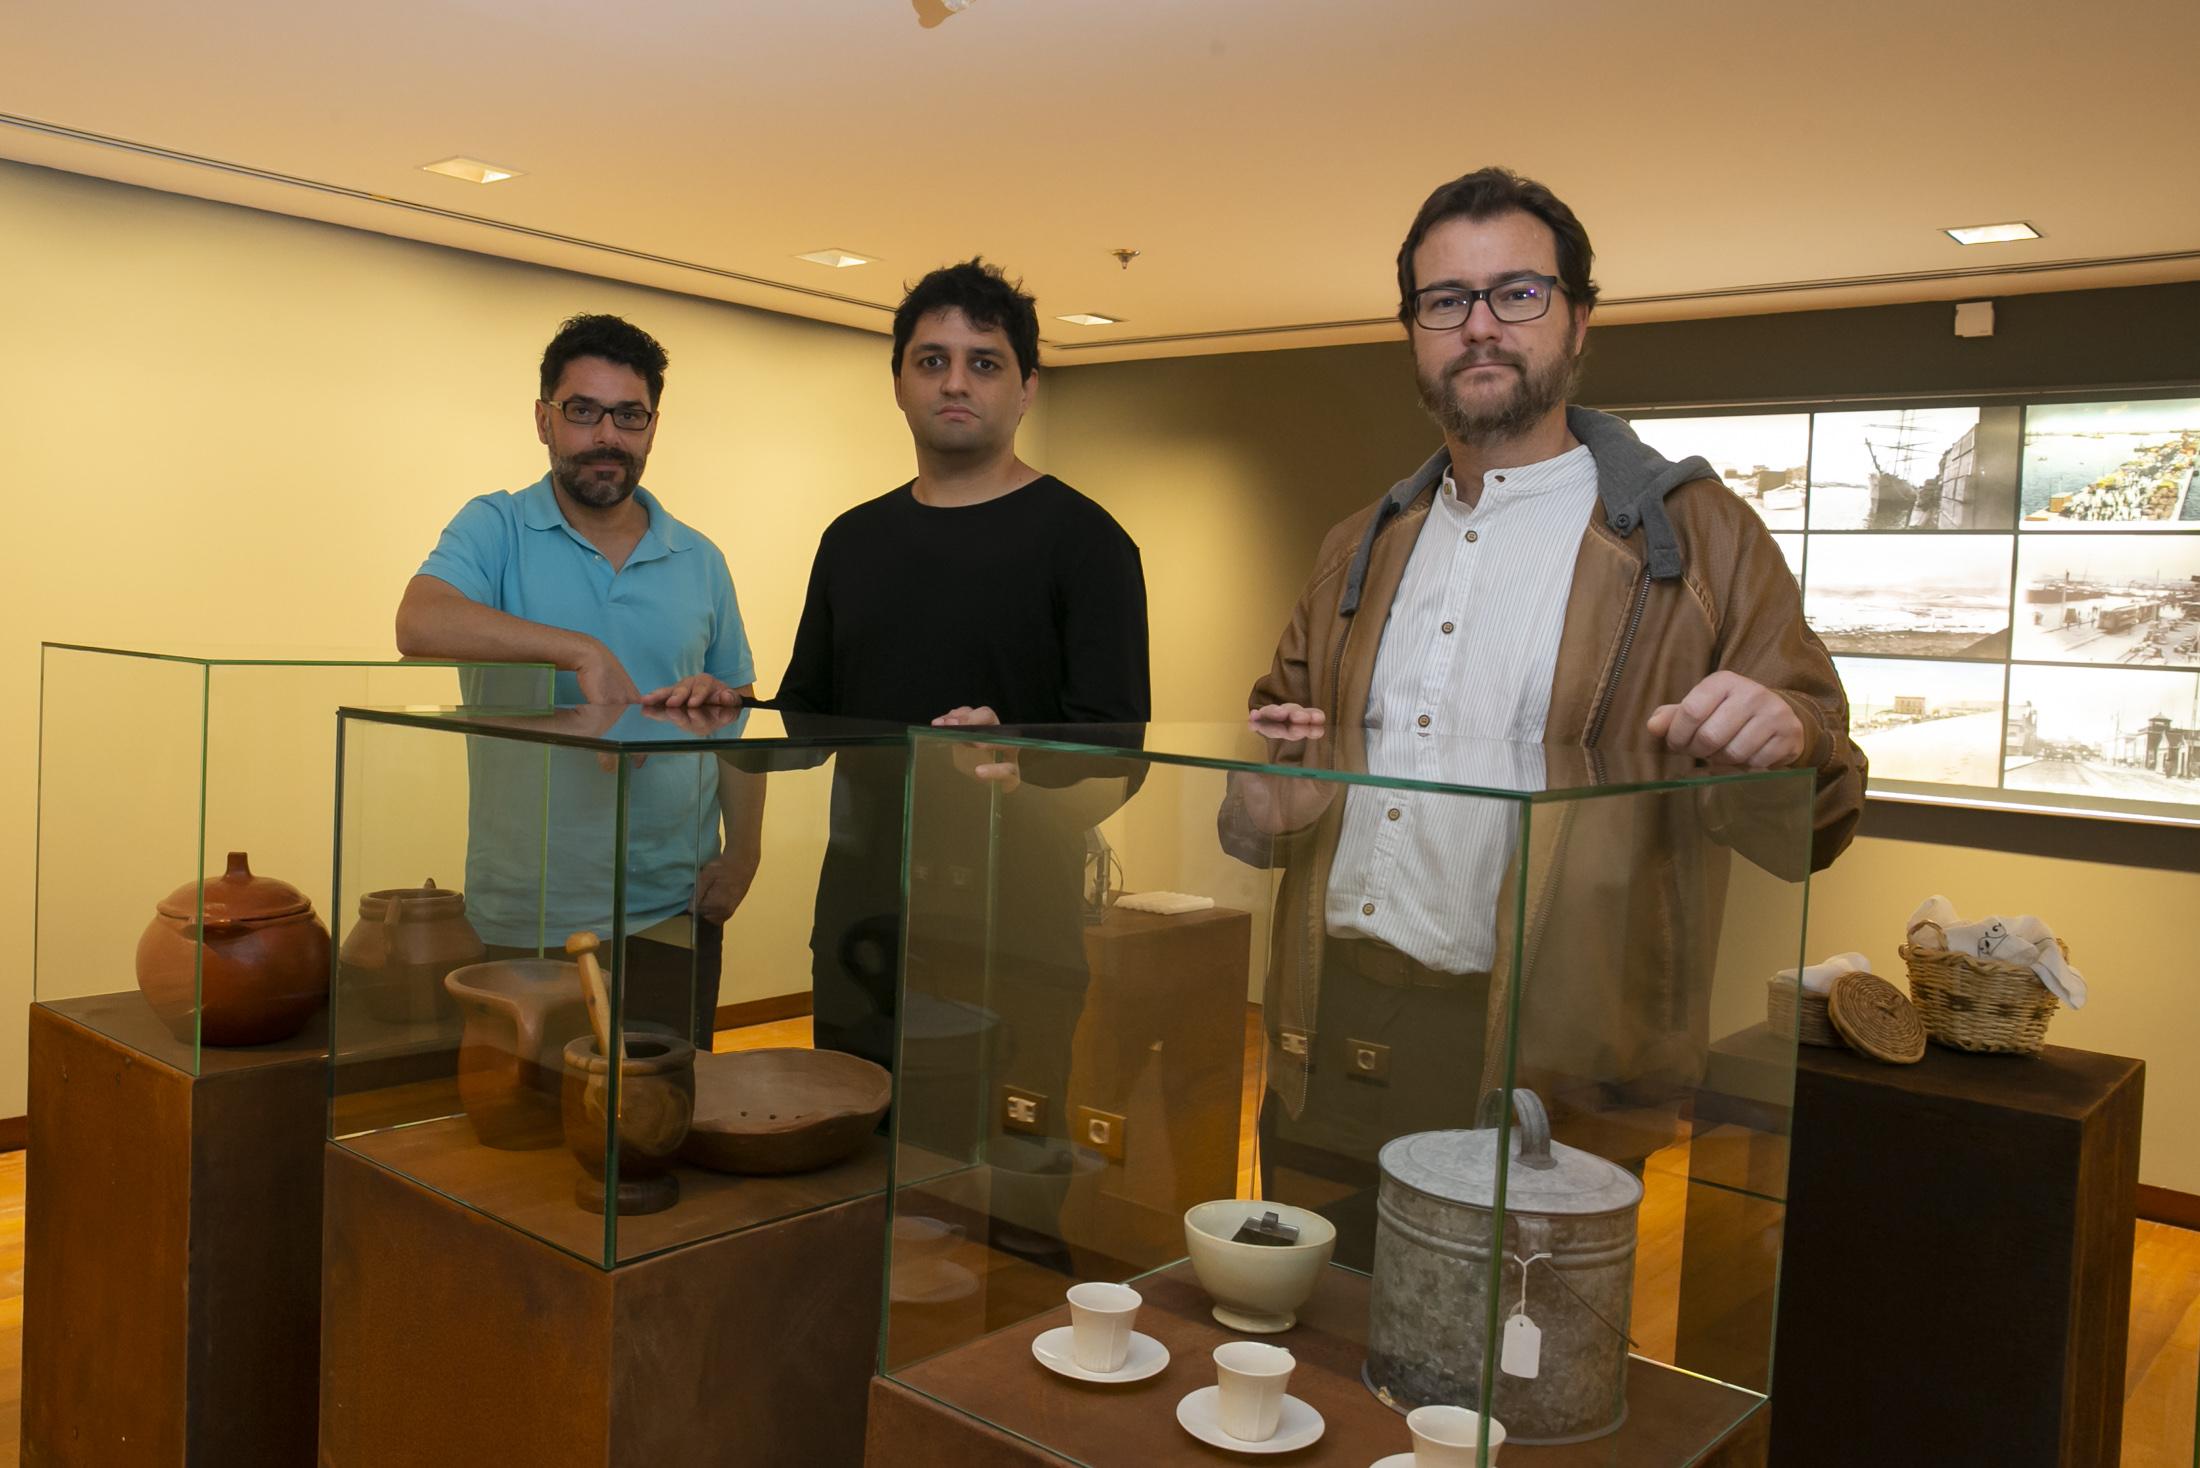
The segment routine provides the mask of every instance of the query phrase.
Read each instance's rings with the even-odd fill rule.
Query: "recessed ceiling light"
[[[1120,324],[1120,319],[1092,313],[1073,313],[1059,316],[1055,319],[1071,324],[1091,327]]]
[[[459,156],[424,165],[422,170],[477,184],[489,184],[521,176],[521,171],[467,157]]]
[[[828,248],[798,255],[796,258],[834,268],[846,268],[874,263],[876,259],[842,249]]]
[[[1948,228],[1943,231],[1959,244],[1972,245],[2026,240],[2041,238],[2040,233],[2029,223],[2015,222],[1966,227]]]

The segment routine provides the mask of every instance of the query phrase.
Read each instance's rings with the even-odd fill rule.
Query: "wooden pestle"
[[[611,1039],[611,1004],[607,985],[595,955],[601,943],[594,933],[582,931],[574,933],[566,940],[565,951],[575,959],[580,971],[585,1003],[599,1053],[609,1061],[615,1052]],[[621,1068],[619,1094],[616,1119],[623,1120],[624,1104],[623,1066],[627,1058],[623,1035],[617,1048],[617,1063]]]

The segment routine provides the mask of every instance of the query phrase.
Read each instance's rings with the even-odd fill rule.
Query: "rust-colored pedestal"
[[[1186,1434],[1174,1416],[1180,1398],[1215,1381],[1213,1347],[1235,1338],[1215,1322],[1187,1264],[1136,1281],[1144,1300],[1136,1328],[1166,1345],[1172,1360],[1157,1376],[1124,1386],[1087,1386],[1049,1374],[1032,1356],[1031,1343],[1041,1331],[1067,1324],[1066,1307],[997,1331],[872,1381],[865,1468],[1058,1468],[1070,1462],[1101,1468],[1148,1468],[1254,1461],[1209,1447]],[[1629,1365],[1627,1421],[1619,1432],[1597,1441],[1560,1447],[1505,1446],[1504,1468],[1757,1468],[1765,1463],[1766,1404],[1747,1393],[1642,1361]],[[1402,1415],[1379,1402],[1362,1382],[1369,1280],[1343,1269],[1330,1269],[1291,1331],[1261,1339],[1290,1348],[1298,1362],[1289,1390],[1324,1416],[1322,1439],[1277,1460],[1310,1468],[1361,1468],[1412,1446]]]
[[[190,1057],[133,992],[31,1006],[28,1169],[26,1194],[21,1459],[26,1468],[288,1468],[313,1462],[319,1345],[321,1158],[325,1128],[325,1043],[317,1031],[271,1047],[205,1050],[193,1076]]]
[[[789,1214],[784,1199],[807,1185],[800,1179],[731,1179],[716,1203],[702,1197],[636,1223],[665,1228],[693,1203],[774,1219],[604,1270],[332,1143],[326,1161],[326,1266],[320,1444],[322,1468],[444,1468],[472,1464],[540,1468],[663,1468],[667,1465],[854,1465],[862,1460],[864,1388],[876,1358],[886,1206],[882,1191]],[[554,1214],[601,1229],[601,1222],[572,1207],[568,1176]],[[532,1154],[563,1173],[575,1171],[562,1151]],[[884,1176],[883,1143],[860,1163]],[[508,1169],[530,1154],[496,1154],[484,1160]]]

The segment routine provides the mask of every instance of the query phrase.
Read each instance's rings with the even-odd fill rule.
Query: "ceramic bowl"
[[[1290,1329],[1296,1322],[1296,1311],[1310,1297],[1334,1250],[1335,1228],[1328,1220],[1313,1212],[1283,1204],[1245,1199],[1211,1201],[1194,1206],[1184,1216],[1187,1253],[1199,1282],[1215,1302],[1212,1316],[1227,1328],[1248,1333],[1274,1333]],[[1279,1222],[1299,1229],[1299,1242],[1293,1245],[1262,1245],[1232,1242],[1244,1222],[1270,1212],[1277,1214]]]

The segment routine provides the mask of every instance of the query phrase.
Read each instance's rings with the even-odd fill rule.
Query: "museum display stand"
[[[792,1037],[767,1048],[710,1053],[720,1017],[807,1010],[817,972],[818,1033],[891,1046],[890,993],[874,970],[893,963],[906,741],[902,730],[744,709],[679,712],[628,706],[526,716],[352,708],[339,715],[338,903],[374,915],[338,958],[331,1015],[318,1462],[336,1468],[463,1463],[855,1463],[880,1311],[890,1080],[877,1064]],[[464,873],[463,907],[422,877]]]
[[[1934,1045],[1920,1065],[1890,1068],[1843,1050],[1805,1048],[1796,1078],[1793,1152],[1786,1162],[1793,1213],[1776,1312],[1762,1278],[1768,1261],[1692,1256],[1683,1262],[1682,1334],[1716,1359],[1719,1336],[1755,1337],[1773,1323],[1783,1375],[1815,1384],[1811,1393],[1783,1394],[1772,1432],[1776,1462],[1801,1468],[1868,1461],[1978,1462],[2060,1468],[2117,1463],[2121,1451],[2144,1070],[2139,1061],[2049,1045],[2036,1057],[1961,1053]],[[1713,1073],[1728,1077],[1784,1061],[1782,1042],[1759,1029],[1729,1037],[1713,1055]],[[1724,1154],[1735,1173],[1690,1198],[1690,1211],[1722,1212],[1747,1191],[1747,1149]],[[1868,1391],[1874,1410],[1854,1415],[1844,1406]],[[1758,1289],[1739,1288],[1752,1266],[1761,1277]],[[1704,1106],[1698,1119],[1716,1125],[1715,1106]]]
[[[22,1462],[93,1467],[311,1461],[318,1383],[321,1175],[327,1072],[333,711],[344,702],[451,702],[464,687],[517,706],[546,706],[550,670],[45,645],[42,650],[35,961],[29,1033],[29,1133],[24,1224]]]
[[[1414,1449],[1407,1421],[1465,1431],[1466,1461],[1620,1466],[1764,1462],[1773,1316],[1717,1370],[1679,1332],[1679,1262],[1723,1245],[1778,1258],[1787,1189],[1774,1168],[1750,1180],[1748,1234],[1701,1240],[1689,1211],[1696,1112],[1725,1106],[1725,1144],[1784,1154],[1794,1073],[1793,1034],[1718,1095],[1712,1044],[1764,1021],[1765,978],[1800,958],[1813,784],[1809,773],[1717,773],[1667,758],[1343,729],[1297,741],[1243,726],[1037,731],[916,730],[911,738],[903,1011],[886,1309],[864,1459],[870,1465],[1172,1464],[1287,1452],[1287,1461],[1362,1467]],[[1090,953],[1085,855],[1096,827],[1122,867],[1122,887],[1178,914],[1245,914],[1250,941],[1227,984],[1155,984],[1144,1003],[1117,1003]],[[1167,1123],[1175,1103],[1137,1109],[1177,1040],[1153,1034],[1158,1008],[1195,1035],[1250,1031],[1233,1054],[1206,1048],[1174,1083],[1237,1123],[1229,1176]],[[1098,1099],[1096,1057],[1145,1055],[1154,1068],[1119,1107]],[[1288,1366],[1271,1433],[1237,1414]]]

